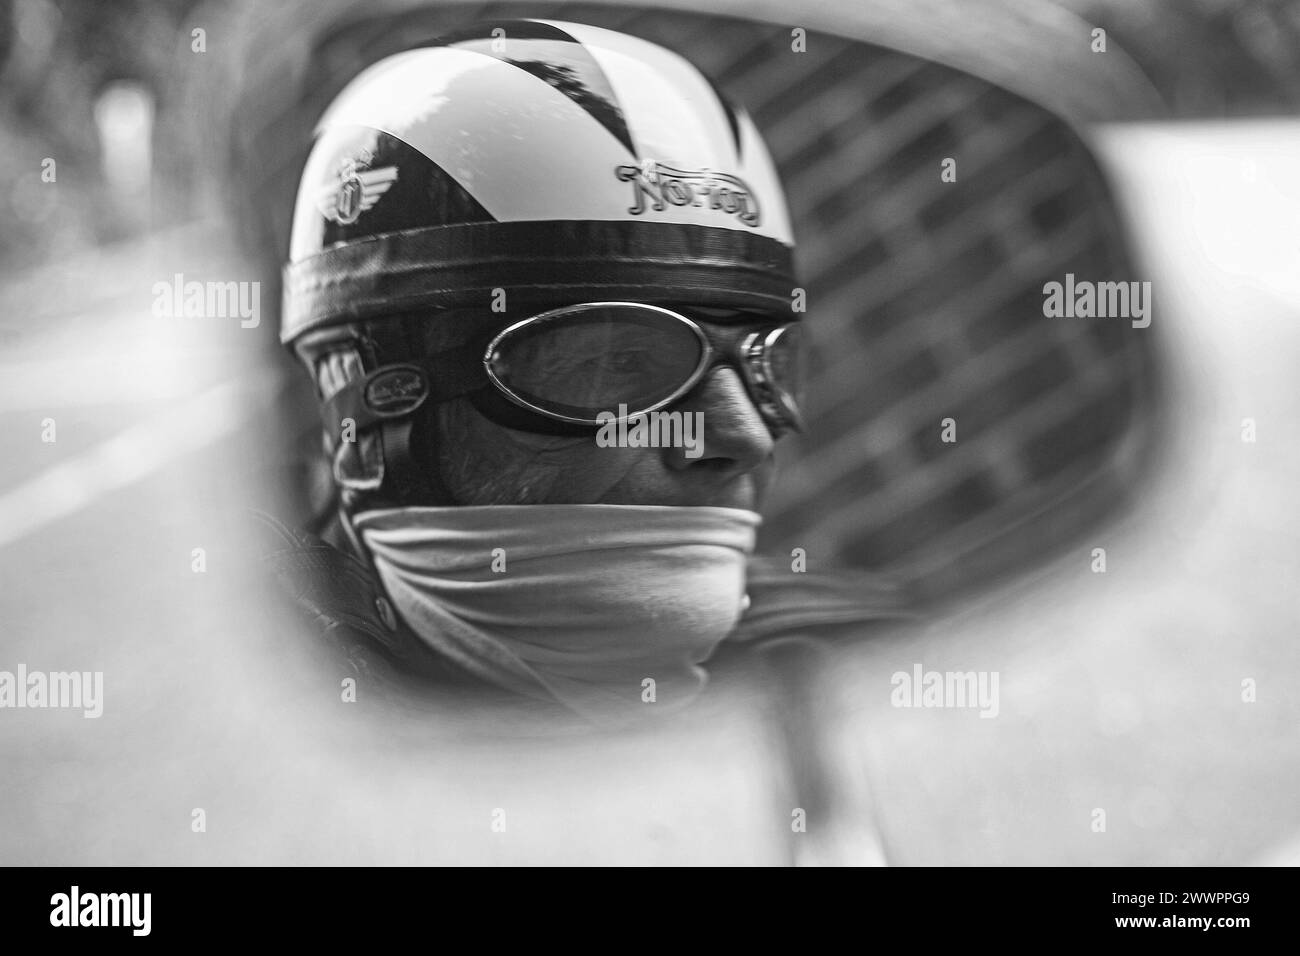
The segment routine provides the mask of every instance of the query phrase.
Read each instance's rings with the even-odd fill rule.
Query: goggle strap
[[[420,360],[386,364],[347,384],[321,404],[322,421],[328,433],[338,438],[346,420],[351,419],[358,433],[379,423],[409,416],[427,402],[440,402],[471,393],[484,387],[481,359],[484,346],[480,344],[469,344]],[[403,369],[422,376],[422,394],[412,394],[406,406],[388,410],[375,407],[369,399],[373,385],[385,376],[400,373]]]
[[[430,390],[429,401],[437,403],[465,395],[484,387],[486,381],[482,361],[487,341],[476,341],[426,357],[418,363],[430,374]]]
[[[414,422],[410,417],[399,420],[385,420],[380,429],[380,438],[383,460],[383,484],[385,492],[404,497],[422,489],[420,471],[415,464],[411,439]]]
[[[490,384],[469,394],[470,400],[476,410],[485,417],[501,426],[532,433],[559,436],[589,436],[596,432],[600,426],[566,422],[551,418],[518,405],[508,399]]]

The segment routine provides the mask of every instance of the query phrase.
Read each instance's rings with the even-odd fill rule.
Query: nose
[[[729,367],[721,366],[711,371],[693,390],[673,407],[703,426],[696,435],[697,449],[674,447],[664,449],[666,463],[676,471],[693,467],[707,467],[730,474],[743,474],[763,464],[773,453],[774,439],[736,371]]]

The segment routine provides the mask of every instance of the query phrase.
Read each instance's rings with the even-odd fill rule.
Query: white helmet
[[[435,383],[456,395],[475,383],[440,382],[404,365],[435,352],[472,349],[528,311],[593,301],[680,303],[780,316],[789,323],[795,281],[791,230],[785,199],[769,154],[748,114],[728,104],[704,75],[676,52],[611,30],[556,21],[514,20],[489,23],[386,58],[360,74],[339,95],[322,117],[300,183],[285,274],[281,337],[322,381],[319,369],[335,361],[348,385],[334,395],[320,391],[337,482],[347,490],[404,493],[428,479],[429,468],[420,467],[422,415],[439,400]],[[358,430],[356,443],[339,443],[339,422],[351,420]],[[340,346],[353,354],[339,364]]]

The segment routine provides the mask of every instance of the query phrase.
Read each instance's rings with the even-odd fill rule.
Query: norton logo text
[[[683,170],[648,160],[640,165],[619,165],[614,170],[619,181],[631,182],[633,190],[633,204],[627,208],[631,215],[641,215],[648,207],[658,213],[669,206],[709,208],[734,216],[747,226],[757,226],[761,221],[757,198],[747,184],[737,176],[706,170]]]

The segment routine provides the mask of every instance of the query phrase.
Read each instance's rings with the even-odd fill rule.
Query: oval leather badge
[[[365,390],[365,403],[375,413],[382,416],[394,416],[408,413],[417,409],[429,392],[423,371],[412,367],[398,367],[379,371],[368,383]]]

